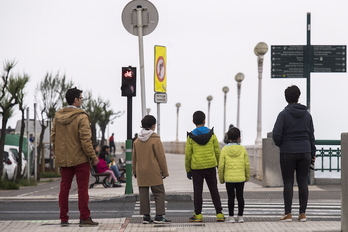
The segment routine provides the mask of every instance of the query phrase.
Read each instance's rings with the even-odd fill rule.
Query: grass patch
[[[19,181],[19,185],[22,186],[37,186],[37,181],[36,183],[35,179],[34,179],[30,178],[32,179],[27,180],[29,179],[20,179]]]
[[[20,185],[14,182],[11,182],[3,180],[0,180],[0,189],[5,190],[18,190],[20,186],[18,186]]]
[[[55,172],[41,172],[40,174],[40,178],[54,178],[61,177],[61,175]]]

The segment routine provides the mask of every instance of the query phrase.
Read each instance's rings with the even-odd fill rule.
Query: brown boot
[[[79,227],[89,227],[98,226],[99,224],[98,222],[94,222],[91,218],[91,217],[86,220],[80,220]]]

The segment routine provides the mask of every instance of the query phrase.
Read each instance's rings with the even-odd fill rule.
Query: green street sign
[[[312,59],[311,72],[346,72],[346,46],[344,45],[334,45],[336,46],[328,45],[313,45],[315,46],[311,46],[311,57]]]
[[[272,45],[271,48],[271,78],[304,78],[304,52],[305,46],[301,45]]]

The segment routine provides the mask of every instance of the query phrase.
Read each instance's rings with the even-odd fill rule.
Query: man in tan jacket
[[[76,174],[76,179],[78,187],[78,205],[80,212],[80,227],[94,226],[98,226],[97,222],[92,221],[88,204],[89,199],[88,190],[90,171],[90,160],[92,160],[93,165],[97,165],[99,161],[94,151],[91,138],[91,132],[89,118],[86,112],[80,109],[80,107],[83,101],[82,90],[75,88],[67,90],[66,97],[68,106],[56,112],[51,131],[51,140],[55,157],[55,164],[60,168],[61,178],[59,200],[61,226],[64,227],[69,226],[68,206],[69,194],[73,178]]]

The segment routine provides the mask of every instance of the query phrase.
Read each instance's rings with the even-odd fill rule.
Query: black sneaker
[[[171,222],[171,220],[166,219],[162,216],[156,216],[154,222],[156,224],[170,224]]]
[[[114,187],[122,187],[122,185],[118,183],[115,183],[111,186]]]
[[[149,215],[144,215],[143,218],[143,224],[149,224],[153,222],[153,220],[151,220],[151,216]]]
[[[94,222],[91,218],[91,217],[86,220],[80,220],[79,227],[89,227],[98,226],[99,224],[98,222]]]
[[[67,227],[71,224],[68,222],[61,222],[60,225],[62,227]]]

